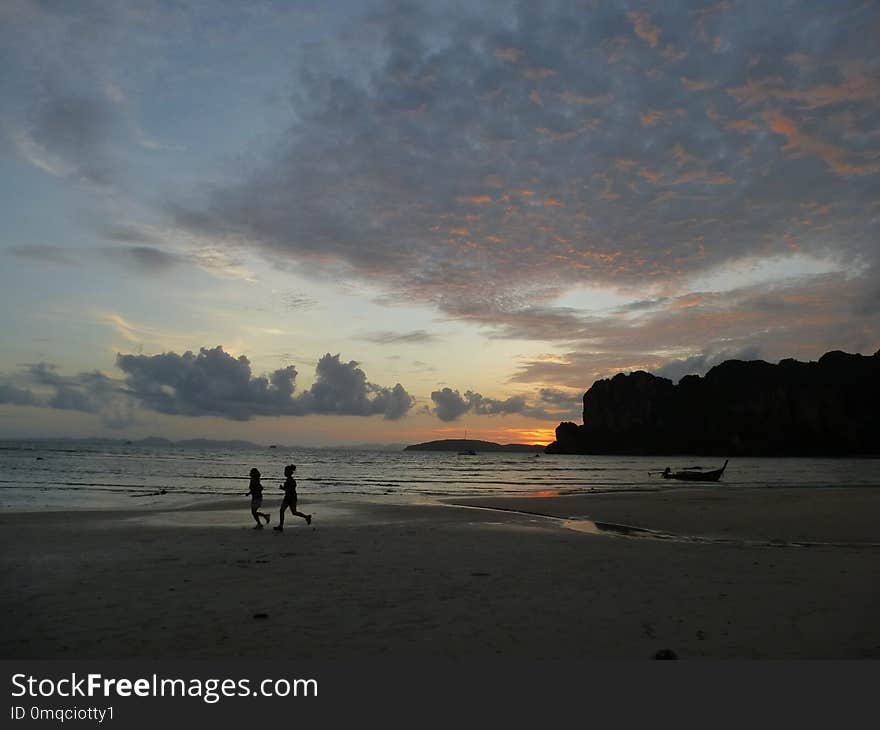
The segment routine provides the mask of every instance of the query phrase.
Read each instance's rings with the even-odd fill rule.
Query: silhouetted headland
[[[563,421],[556,429],[556,440],[546,448],[548,453],[603,454],[666,454],[784,456],[824,456],[875,455],[880,453],[880,350],[871,356],[831,351],[814,363],[785,359],[775,365],[762,361],[728,360],[712,368],[704,377],[689,374],[676,383],[640,370],[596,381],[583,397],[583,425]]]
[[[542,452],[547,448],[543,445],[515,444],[508,444],[504,445],[492,442],[468,439],[446,439],[437,440],[406,446],[404,451],[457,451],[472,450],[476,452],[520,452],[533,453]]]

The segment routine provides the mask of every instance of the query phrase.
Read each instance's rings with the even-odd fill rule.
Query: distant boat
[[[458,454],[460,456],[475,456],[477,455],[475,450],[469,448],[459,451]],[[465,430],[465,436],[464,441],[467,442],[467,430]]]
[[[674,472],[672,472],[668,466],[661,474],[665,479],[673,479],[687,481],[710,481],[714,482],[719,481],[725,470],[729,460],[725,460],[724,465],[719,469],[708,471],[704,471],[699,467],[694,467]]]
[[[278,446],[273,444],[268,446],[270,447],[268,448],[272,449],[276,449],[277,447]]]

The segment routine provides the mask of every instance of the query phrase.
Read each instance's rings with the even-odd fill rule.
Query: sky
[[[0,437],[212,437],[298,445],[407,443],[445,437],[547,443],[560,420],[581,421],[582,395],[596,379],[641,369],[676,380],[730,358],[814,360],[830,349],[874,353],[880,340],[880,1],[562,2],[337,2],[6,0],[0,4]]]

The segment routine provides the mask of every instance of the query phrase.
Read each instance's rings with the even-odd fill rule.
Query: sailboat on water
[[[460,456],[475,456],[477,455],[475,450],[469,448],[459,451],[458,454]],[[467,429],[465,432],[465,437],[464,441],[467,442]]]

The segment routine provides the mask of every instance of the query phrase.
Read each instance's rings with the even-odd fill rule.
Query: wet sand
[[[341,659],[382,656],[561,658],[650,658],[659,649],[672,648],[681,658],[880,658],[880,488],[853,489],[721,490],[685,489],[646,493],[459,500],[463,507],[449,503],[393,503],[386,500],[301,499],[301,509],[316,516],[311,528],[296,518],[283,533],[252,530],[247,504],[226,502],[160,511],[0,514],[0,568],[2,572],[0,655],[4,658],[195,658],[228,657]],[[657,539],[614,533],[587,534],[565,526],[588,519],[657,530],[681,539]]]

